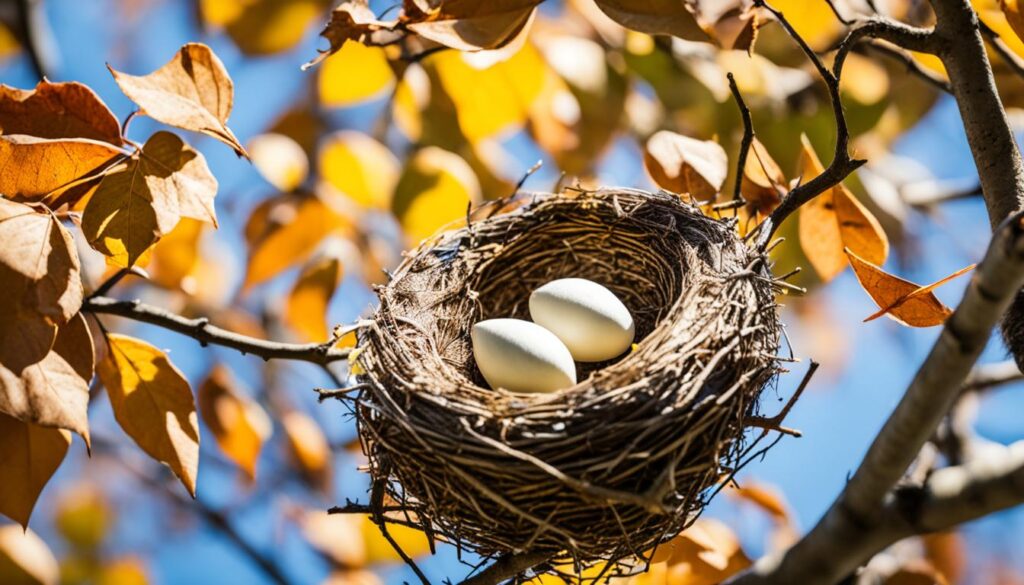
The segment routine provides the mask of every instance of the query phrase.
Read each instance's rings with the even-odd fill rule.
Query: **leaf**
[[[822,280],[827,283],[844,270],[848,262],[843,249],[847,247],[870,263],[880,265],[884,263],[888,255],[889,246],[888,241],[877,219],[841,185],[836,186],[822,193],[800,208],[799,215],[799,236],[802,249]],[[802,139],[802,182],[806,183],[824,172],[824,168],[805,135]]]
[[[210,172],[204,157],[187,145],[175,133],[159,132],[150,137],[140,152],[131,158],[124,167],[106,176],[85,207],[82,225],[83,232],[92,247],[112,258],[117,266],[132,266],[147,249],[176,226],[181,216],[216,223],[213,200],[217,189],[217,182]]]
[[[716,141],[703,141],[664,130],[655,133],[646,142],[644,153],[644,165],[654,181],[660,187],[679,194],[687,194],[695,199],[706,200],[713,199],[718,193],[728,173],[728,159],[725,151]]]
[[[326,321],[328,305],[342,277],[342,267],[339,257],[335,254],[329,254],[305,266],[288,297],[285,316],[285,321],[291,328],[299,333],[301,338],[310,342],[323,342],[328,340],[329,333]]]
[[[445,225],[465,217],[469,203],[480,200],[480,189],[479,182],[469,165],[459,155],[434,147],[426,147],[416,152],[408,162],[396,187],[392,207],[409,239],[418,241],[428,237]]]
[[[410,11],[409,6],[415,4],[407,0],[404,21],[408,29],[427,39],[460,51],[475,51],[500,48],[512,42],[529,24],[535,8],[543,0],[490,0],[486,2],[475,0],[439,0],[431,3],[429,12]]]
[[[188,382],[162,351],[143,341],[120,334],[108,334],[109,354],[97,365],[97,372],[108,393],[116,420],[137,445],[151,457],[168,465],[194,498],[199,452],[199,431],[195,405]]]
[[[343,0],[332,12],[330,21],[320,34],[329,41],[329,49],[321,52],[317,57],[302,66],[303,71],[316,65],[339,50],[349,41],[353,41],[368,45],[378,45],[383,44],[387,41],[377,38],[380,33],[388,33],[392,27],[394,23],[385,23],[377,19],[373,12],[369,7],[367,0]]]
[[[227,33],[242,52],[247,55],[269,55],[292,49],[301,42],[310,25],[321,17],[329,2],[322,0],[258,0],[241,3],[236,0],[203,0],[200,4],[205,19],[214,24],[224,25]]]
[[[297,411],[290,411],[281,416],[281,423],[290,450],[299,469],[306,480],[317,487],[322,491],[327,492],[331,484],[331,450],[326,438],[318,424],[310,417]]]
[[[864,259],[847,249],[846,253],[862,287],[883,310],[864,320],[871,320],[884,313],[903,324],[914,327],[928,327],[942,324],[953,312],[938,300],[929,290],[969,270],[972,266],[926,287],[922,287],[916,284],[885,272],[879,267]]]
[[[226,367],[219,365],[214,367],[209,376],[199,388],[198,397],[201,416],[225,455],[245,472],[250,481],[254,481],[256,464],[264,443],[271,436],[272,424],[266,412],[255,402],[240,391],[237,382]]]
[[[21,529],[13,525],[0,526],[0,582],[11,585],[56,585],[61,582],[60,565],[48,546],[34,531]]]
[[[778,206],[785,191],[787,183],[785,176],[779,166],[769,154],[764,146],[758,139],[754,138],[750,146],[744,166],[741,182],[741,194],[748,203],[748,208],[765,217]]]
[[[304,513],[300,520],[303,535],[312,546],[326,555],[341,566],[356,568],[383,563],[395,563],[403,561],[381,533],[379,528],[366,514],[327,514],[320,510],[311,510]],[[413,558],[429,554],[430,548],[425,534],[421,531],[408,527],[390,523],[387,530],[406,554]]]
[[[260,173],[269,183],[282,192],[291,192],[300,186],[307,178],[309,171],[309,160],[303,148],[293,139],[282,134],[268,133],[254,137],[249,143],[249,151],[254,165]]]
[[[102,100],[86,85],[76,82],[54,83],[45,80],[38,83],[34,90],[23,90],[0,84],[0,134],[21,134],[50,139],[71,138],[83,138],[106,142],[118,146],[122,145],[121,128],[117,119]]]
[[[791,512],[782,495],[774,487],[767,485],[747,482],[741,487],[737,486],[730,490],[729,493],[756,506],[767,513],[776,521],[782,523],[789,523],[791,519]]]
[[[72,490],[65,492],[56,506],[54,522],[61,536],[78,551],[96,552],[102,544],[113,524],[114,516],[111,506],[100,489],[89,484],[79,484]]]
[[[72,437],[67,430],[48,428],[24,422],[0,413],[0,471],[5,479],[0,484],[0,513],[27,527],[34,506],[41,491],[64,459]]]
[[[133,557],[126,557],[107,562],[100,570],[94,585],[149,585],[150,581],[144,563],[141,559]]]
[[[919,559],[915,559],[904,563],[904,565],[886,578],[883,585],[949,585],[949,581],[937,570],[927,562]]]
[[[692,0],[595,0],[598,7],[609,17],[627,29],[650,34],[668,34],[692,41],[711,41],[710,37],[697,20],[699,9],[697,3]]]
[[[1024,40],[1024,13],[1022,13],[1021,6],[1019,0],[999,0],[1001,8],[1005,16],[1007,21],[1018,39]]]
[[[269,200],[254,211],[246,227],[246,235],[249,242],[249,256],[244,287],[247,288],[265,281],[308,258],[324,238],[335,233],[343,235],[352,227],[350,222],[313,195]]]
[[[77,180],[94,174],[113,163],[116,158],[123,156],[122,151],[108,143],[85,139],[49,139],[14,134],[0,136],[0,193],[7,197],[35,201],[42,200],[47,196],[69,186]]]
[[[332,187],[361,206],[378,209],[389,209],[393,192],[399,178],[400,168],[398,160],[387,147],[368,135],[353,130],[344,130],[333,134],[328,138],[319,151],[319,166],[324,180]]]
[[[718,520],[701,518],[672,540],[659,546],[652,561],[656,563],[667,562],[665,570],[666,583],[684,583],[688,585],[715,585],[724,581],[729,577],[750,566],[751,562],[742,549],[736,536],[730,528]]]
[[[379,97],[395,83],[395,75],[389,63],[384,48],[369,46],[354,42],[343,44],[332,59],[328,60],[318,71],[317,84],[321,105],[328,107],[349,107]]]
[[[60,326],[52,346],[42,360],[26,366],[19,371],[8,367],[6,361],[0,357],[0,412],[33,424],[70,430],[82,436],[88,446],[90,442],[87,412],[89,397],[89,384],[93,376],[94,356],[92,338],[84,317],[78,313],[65,325]]]
[[[209,135],[232,147],[238,155],[248,158],[248,154],[228,127],[227,122],[233,106],[233,83],[222,63],[208,46],[198,43],[190,43],[183,46],[168,63],[148,75],[136,76],[120,72],[108,66],[122,92],[138,105],[143,113],[160,122],[176,127]]]
[[[200,266],[202,259],[199,254],[200,241],[206,224],[192,218],[182,218],[171,232],[160,239],[152,249],[152,259],[147,268],[151,281],[170,289],[179,289],[188,294],[196,294],[199,290],[199,283],[195,273]]]
[[[49,318],[56,324],[63,324],[76,313],[82,304],[83,294],[79,260],[72,236],[51,213],[43,213],[30,206],[0,198],[0,256],[0,290],[4,291],[3,300],[0,304],[0,313],[5,313],[4,307],[17,307],[35,312]]]

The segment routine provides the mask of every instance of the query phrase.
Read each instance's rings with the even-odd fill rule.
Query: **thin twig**
[[[737,159],[737,163],[733,197],[733,201],[743,201],[741,190],[748,152],[751,147],[755,134],[751,117],[751,113],[744,100],[735,80],[734,74],[730,71],[727,75],[730,89],[740,111],[744,130]]]

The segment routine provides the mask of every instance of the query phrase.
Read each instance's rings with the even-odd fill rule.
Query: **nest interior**
[[[472,222],[470,226],[444,233],[411,252],[379,294],[380,305],[371,322],[359,335],[357,391],[351,398],[373,481],[372,501],[436,536],[487,556],[531,551],[580,562],[633,558],[682,530],[701,511],[714,487],[739,466],[750,447],[747,425],[758,409],[758,397],[778,374],[779,323],[769,262],[762,252],[738,239],[733,222],[710,218],[675,195],[620,189],[539,196],[517,211]],[[497,317],[529,318],[527,301],[534,288],[560,277],[583,277],[607,286],[627,305],[637,325],[635,349],[614,361],[580,366],[577,386],[551,394],[519,394],[487,387],[474,363],[469,332],[474,322]]]

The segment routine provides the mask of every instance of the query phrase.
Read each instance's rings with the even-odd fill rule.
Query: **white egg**
[[[536,289],[530,297],[529,306],[533,321],[554,333],[566,346],[576,360],[583,362],[599,362],[619,356],[628,349],[634,340],[635,326],[630,312],[612,291],[595,282],[579,278],[566,278],[552,281]]]
[[[511,391],[528,393],[551,392],[574,385],[576,381],[575,365],[569,350],[553,333],[537,324],[517,319],[491,319],[479,322],[473,326],[471,333],[474,357],[482,374],[492,388],[504,388]]]

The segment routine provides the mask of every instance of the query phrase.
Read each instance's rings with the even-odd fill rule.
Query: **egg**
[[[583,362],[599,362],[619,356],[631,346],[635,335],[635,325],[629,310],[614,293],[604,286],[589,280],[578,278],[565,278],[552,281],[536,289],[529,299],[530,314],[534,322],[549,330],[561,340],[570,351],[574,359]]]
[[[551,392],[574,385],[576,381],[575,363],[568,349],[553,333],[537,324],[522,320],[501,318],[482,321],[475,324],[471,331],[473,353],[480,371],[490,386],[496,389],[500,387],[514,392],[533,393]]]

